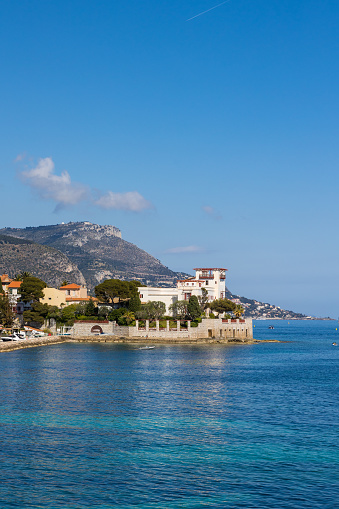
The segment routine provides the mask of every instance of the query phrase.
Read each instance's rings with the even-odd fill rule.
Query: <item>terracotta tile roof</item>
[[[60,289],[80,289],[81,287],[82,286],[73,283],[72,284],[68,284],[64,286],[61,286]]]
[[[20,288],[20,287],[22,283],[22,281],[12,281],[8,286],[8,288]]]
[[[4,274],[0,276],[1,278],[1,282],[10,282],[13,280],[6,274]]]

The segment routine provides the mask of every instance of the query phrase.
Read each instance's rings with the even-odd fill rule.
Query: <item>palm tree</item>
[[[233,312],[236,317],[236,318],[240,318],[243,314],[244,312],[244,308],[239,304],[238,303],[235,307],[234,311]]]
[[[30,272],[26,271],[22,271],[22,272],[17,274],[15,277],[15,281],[22,281],[26,278],[28,277],[32,277],[32,274]]]
[[[129,325],[135,320],[135,316],[133,312],[131,311],[126,310],[126,311],[122,316],[123,319],[124,317],[127,324],[128,325]]]

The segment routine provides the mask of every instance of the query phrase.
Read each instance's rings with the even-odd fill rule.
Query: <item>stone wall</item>
[[[169,321],[167,321],[167,328],[163,329],[159,327],[159,321],[156,321],[156,327],[151,329],[149,326],[149,321],[146,321],[146,326],[141,329],[138,322],[135,327],[119,326],[114,322],[76,322],[73,328],[70,332],[72,336],[88,336],[102,334],[111,335],[117,337],[133,338],[158,339],[170,340],[175,339],[201,339],[210,338],[228,340],[237,340],[244,341],[253,339],[252,319],[237,320],[227,320],[221,319],[204,319],[198,325],[198,327],[192,327],[189,321],[187,329],[180,328],[180,321],[177,322],[177,327],[174,331],[169,329]]]
[[[253,330],[252,319],[221,319],[203,319],[197,330],[197,338],[220,338],[232,340],[237,339],[242,340],[253,339]]]
[[[107,334],[114,335],[113,326],[115,322],[103,321],[79,321],[75,322],[73,328],[68,332],[73,336],[87,336],[93,334],[93,335],[102,333]]]

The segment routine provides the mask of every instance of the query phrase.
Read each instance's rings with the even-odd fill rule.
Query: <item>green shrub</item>
[[[214,319],[215,317],[214,313],[210,312],[212,313],[209,313],[209,318]]]
[[[126,313],[126,308],[124,307],[123,307],[116,309],[112,310],[108,317],[109,320],[112,321],[118,321],[119,318]]]
[[[121,326],[127,326],[127,320],[125,316],[118,316],[116,319],[118,325]]]

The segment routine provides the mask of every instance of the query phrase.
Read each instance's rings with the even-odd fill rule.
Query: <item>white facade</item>
[[[149,301],[160,301],[166,303],[166,313],[168,313],[170,305],[179,300],[189,300],[190,297],[194,295],[198,297],[203,295],[203,290],[204,288],[207,292],[208,301],[210,302],[216,299],[225,298],[225,289],[226,269],[220,268],[195,268],[195,277],[177,281],[176,287],[172,288],[144,287],[138,287],[139,295],[142,303],[146,303]]]

